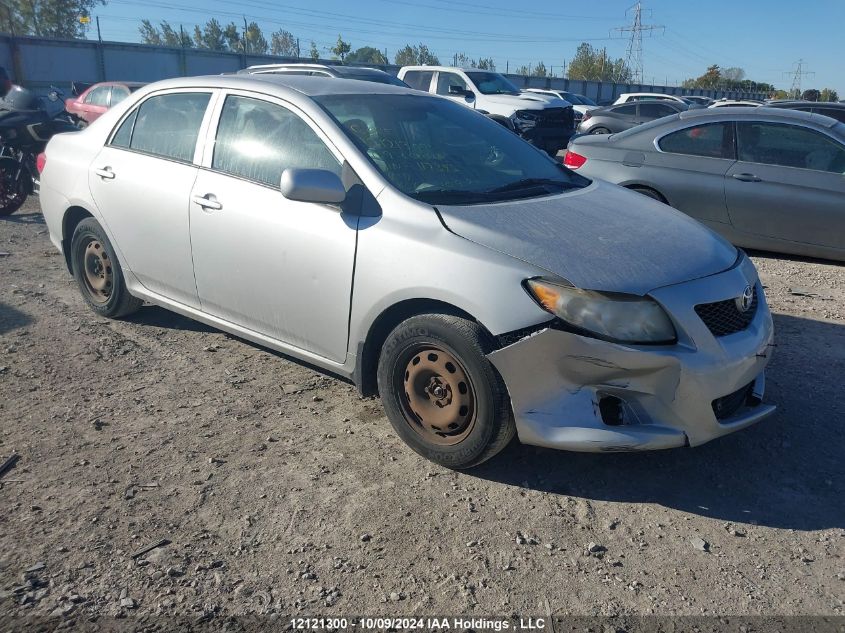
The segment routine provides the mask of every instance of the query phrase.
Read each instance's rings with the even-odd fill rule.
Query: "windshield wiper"
[[[518,180],[496,188],[487,191],[486,193],[500,193],[550,185],[566,189],[575,188],[576,185],[558,180],[547,178],[527,178]]]

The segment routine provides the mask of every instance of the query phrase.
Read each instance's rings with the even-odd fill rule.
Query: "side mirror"
[[[471,90],[450,84],[449,89],[449,94],[455,96],[462,96],[469,99],[474,99],[475,95]]]
[[[346,191],[339,176],[329,170],[288,168],[283,171],[280,182],[280,191],[285,198],[298,201],[328,204],[340,204],[346,199]]]
[[[59,94],[57,90],[51,90],[48,94],[48,96],[49,100],[54,102],[58,101],[59,97]]]

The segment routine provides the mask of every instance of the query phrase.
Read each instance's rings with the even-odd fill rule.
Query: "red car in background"
[[[100,82],[92,85],[79,95],[65,101],[65,110],[80,121],[80,126],[84,127],[94,121],[111,107],[115,105],[145,84],[141,82]]]

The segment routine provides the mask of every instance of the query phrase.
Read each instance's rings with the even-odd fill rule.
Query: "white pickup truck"
[[[439,66],[405,66],[400,69],[398,77],[413,88],[444,96],[485,114],[514,130],[525,139],[553,156],[560,150],[565,148],[575,131],[573,107],[569,102],[552,95],[523,93],[503,75],[492,71]]]

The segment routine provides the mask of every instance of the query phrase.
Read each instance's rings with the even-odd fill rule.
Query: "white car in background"
[[[709,108],[732,107],[757,107],[764,105],[763,102],[751,100],[732,100],[724,99],[715,102],[709,106]]]
[[[530,88],[522,91],[525,93],[530,93],[534,94],[545,95],[562,99],[571,103],[574,111],[576,124],[580,122],[586,113],[601,107],[585,96],[572,93],[560,90]]]
[[[613,105],[623,104],[638,101],[660,100],[667,101],[673,101],[685,104],[691,106],[699,106],[700,104],[695,103],[680,96],[657,93],[652,93],[642,92],[640,93],[622,93],[613,103]]]

